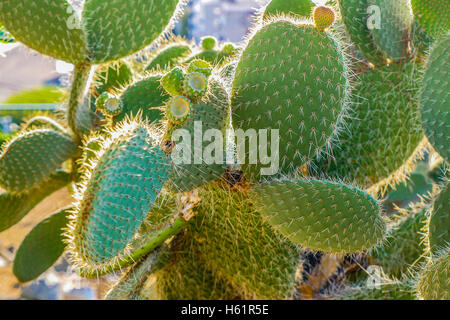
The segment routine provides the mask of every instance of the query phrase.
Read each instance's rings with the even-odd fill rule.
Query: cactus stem
[[[68,122],[71,129],[75,137],[76,142],[81,140],[81,135],[78,131],[76,124],[76,113],[78,107],[81,103],[86,90],[89,86],[89,80],[91,77],[91,64],[87,61],[84,62],[77,65],[76,66],[74,71],[73,82],[69,101],[68,112]]]

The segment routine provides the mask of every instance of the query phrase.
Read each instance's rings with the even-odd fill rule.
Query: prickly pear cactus
[[[434,37],[442,33],[446,33],[450,27],[450,3],[445,0],[411,0],[411,4],[414,15],[423,29],[430,35]]]
[[[3,144],[0,161],[0,232],[9,229],[52,193],[67,186],[75,201],[68,207],[62,207],[40,223],[28,234],[17,252],[13,267],[15,276],[22,282],[31,281],[47,271],[65,251],[77,275],[95,279],[112,273],[123,274],[107,293],[106,299],[292,299],[317,297],[321,299],[448,299],[448,97],[448,26],[444,1],[339,0],[315,7],[311,0],[274,0],[265,5],[242,44],[222,43],[212,36],[201,37],[199,45],[169,34],[175,20],[183,13],[184,0],[87,0],[80,11],[64,0],[0,0],[0,42],[10,42],[12,37],[38,52],[75,64],[64,120],[45,115],[33,116],[12,139]],[[433,194],[426,196],[410,181],[412,200],[421,202],[413,210],[393,207],[379,198],[405,180],[421,157],[423,161],[417,169],[432,186]],[[372,267],[381,272],[379,279],[365,271]]]
[[[280,172],[287,174],[292,172],[312,159],[320,156],[322,148],[331,144],[333,134],[337,131],[342,115],[346,113],[349,85],[348,68],[344,54],[335,38],[330,34],[318,31],[314,25],[290,20],[282,19],[269,23],[258,29],[244,50],[236,69],[232,92],[233,121],[237,129],[247,130],[252,129],[258,130],[275,129],[279,130],[279,149]],[[251,180],[259,180],[261,164],[250,164],[248,160],[242,168]]]
[[[0,186],[9,191],[14,192],[20,192],[28,190],[38,185],[47,179],[67,160],[76,152],[77,146],[70,137],[63,133],[50,129],[39,129],[23,133],[6,144],[0,157]]]
[[[449,128],[450,118],[448,93],[450,88],[449,82],[450,78],[449,67],[448,63],[450,52],[449,46],[450,42],[450,34],[447,34],[437,40],[430,55],[426,66],[422,89],[421,90],[421,107],[422,123],[428,138],[430,142],[436,150],[443,158],[448,160],[450,156],[450,132]]]
[[[448,246],[443,248],[435,258],[429,262],[421,273],[417,285],[418,295],[425,300],[450,300],[450,274],[449,276],[450,268],[450,250]]]
[[[327,159],[322,159],[318,165],[319,171],[324,172],[329,176],[341,179],[345,178],[355,182],[359,185],[367,187],[377,184],[395,184],[403,179],[405,175],[410,169],[408,159],[414,158],[423,136],[418,103],[421,80],[421,72],[417,65],[411,63],[400,66],[386,66],[367,71],[362,74],[354,90],[354,109],[350,116],[358,121],[351,121],[348,127],[341,136],[338,145]]]
[[[142,223],[145,217],[166,181],[170,171],[166,162],[165,155],[158,145],[152,147],[152,134],[146,125],[137,120],[123,123],[120,129],[110,133],[111,137],[101,142],[102,148],[97,154],[96,162],[91,170],[86,169],[84,180],[80,187],[78,197],[79,201],[71,218],[68,236],[71,241],[69,245],[76,263],[83,267],[94,268],[103,267],[121,255]]]

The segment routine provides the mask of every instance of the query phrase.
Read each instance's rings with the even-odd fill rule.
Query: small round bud
[[[207,36],[207,37],[202,38],[201,45],[204,50],[214,50],[217,44],[217,40],[216,38],[211,36]]]
[[[184,90],[187,96],[194,99],[198,98],[202,96],[207,92],[208,80],[205,76],[205,75],[199,72],[193,72],[188,74],[184,83]]]
[[[191,104],[189,100],[187,98],[180,96],[176,96],[178,97],[173,97],[169,102],[167,106],[166,112],[169,119],[176,123],[180,123],[185,121],[188,117],[190,113],[191,108]]]
[[[112,96],[105,101],[104,108],[102,111],[105,115],[112,116],[112,117],[117,116],[121,114],[123,110],[123,103],[118,97]]]
[[[334,11],[330,7],[324,6],[317,6],[319,7],[315,7],[313,14],[315,25],[316,27],[319,31],[323,31],[328,28],[332,25],[335,19],[335,15]]]

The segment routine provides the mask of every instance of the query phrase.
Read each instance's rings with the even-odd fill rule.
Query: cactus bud
[[[164,76],[162,77],[161,82],[162,87],[171,95],[174,96],[178,96],[183,95],[183,83],[185,78],[184,73],[182,68],[178,67],[176,67]]]
[[[314,21],[316,27],[319,31],[323,31],[328,28],[334,23],[335,19],[335,14],[333,10],[329,7],[325,6],[319,6],[315,8],[313,13]]]
[[[181,96],[178,96],[171,99],[167,106],[167,115],[169,119],[177,123],[183,122],[187,119],[191,109],[191,105],[190,101],[186,98]]]
[[[111,94],[105,92],[105,93],[101,94],[97,100],[96,101],[96,107],[106,115],[111,116],[117,116],[121,114],[123,110],[123,103],[120,98],[117,97]]]
[[[199,98],[205,94],[207,90],[208,81],[206,76],[203,74],[199,72],[193,72],[189,74],[188,74],[186,79],[184,82],[184,90],[187,96],[191,98]]]
[[[214,50],[217,44],[217,40],[216,38],[211,36],[206,36],[208,37],[204,37],[201,42],[201,45],[204,50]]]

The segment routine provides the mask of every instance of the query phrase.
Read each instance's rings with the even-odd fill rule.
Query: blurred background
[[[26,117],[37,112],[56,112],[62,108],[62,103],[68,95],[72,65],[39,54],[18,43],[0,44],[0,145],[15,134]],[[67,190],[60,190],[36,207],[20,223],[0,234],[0,299],[95,299],[102,298],[111,281],[115,280],[114,276],[99,280],[83,280],[72,272],[66,259],[62,258],[57,265],[32,283],[20,284],[12,273],[12,263],[15,252],[27,233],[49,213],[71,202],[71,198]],[[190,0],[185,14],[176,25],[173,33],[198,43],[202,36],[211,35],[222,41],[240,42],[248,32],[256,11],[270,0]],[[420,200],[419,196],[427,194],[433,188],[429,165],[432,159],[426,159],[417,166],[410,180],[395,191],[390,193],[385,202],[386,209],[392,211],[397,206],[404,206],[411,202]],[[70,2],[81,8],[84,0],[71,0]],[[313,1],[319,4],[324,1]]]

